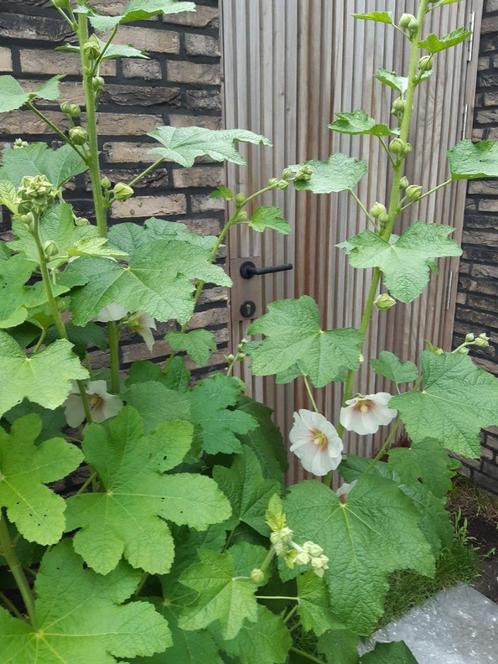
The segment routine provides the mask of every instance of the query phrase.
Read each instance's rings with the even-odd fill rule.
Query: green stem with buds
[[[54,123],[41,111],[33,105],[31,101],[27,102],[27,107],[49,127],[52,131],[75,151],[84,162],[89,163],[86,156],[79,148],[79,147],[72,143],[68,136]]]
[[[24,602],[29,619],[32,625],[35,626],[35,610],[33,594],[18,558],[8,530],[5,514],[0,510],[0,550],[16,582]]]
[[[454,179],[450,178],[449,179],[435,186],[423,194],[415,201],[410,202],[405,205],[401,208],[401,212],[402,212],[415,203],[419,202],[423,199],[429,196],[452,183]]]
[[[413,113],[415,91],[419,81],[417,70],[419,58],[419,48],[418,43],[420,39],[427,10],[429,0],[421,0],[419,6],[417,17],[418,26],[416,31],[411,38],[412,43],[410,55],[408,79],[408,87],[406,95],[406,104],[401,123],[399,139],[404,145],[408,142],[410,126]],[[401,188],[401,178],[403,178],[406,155],[399,155],[393,169],[393,178],[390,196],[388,212],[389,219],[380,235],[384,240],[389,241],[396,219],[400,212]],[[359,330],[363,338],[363,344],[372,316],[374,303],[381,278],[381,272],[379,268],[374,268],[372,280],[365,305]],[[356,374],[356,370],[349,370],[345,384],[343,401],[350,399],[353,395],[354,378]],[[341,425],[338,429],[340,435],[344,434],[344,429]]]

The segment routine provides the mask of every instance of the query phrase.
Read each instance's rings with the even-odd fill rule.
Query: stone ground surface
[[[420,607],[411,610],[401,619],[376,632],[374,636],[376,641],[405,641],[412,651],[419,664],[498,664],[498,605],[491,601],[475,589],[464,585],[460,585],[447,591],[443,591]]]

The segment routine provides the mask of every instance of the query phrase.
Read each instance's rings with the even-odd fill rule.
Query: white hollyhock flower
[[[126,308],[119,304],[115,303],[112,303],[103,307],[103,308],[94,319],[95,321],[104,323],[114,321],[120,320],[126,316],[128,312]]]
[[[129,318],[127,322],[128,329],[133,332],[140,335],[144,341],[149,351],[152,351],[155,341],[152,331],[157,329],[155,320],[149,315],[144,312],[138,311]]]
[[[341,408],[340,418],[340,422],[345,429],[361,435],[376,433],[381,425],[388,425],[397,415],[397,411],[387,407],[392,395],[388,393],[380,392],[380,393],[369,395],[360,395],[347,401],[345,407]]]
[[[300,459],[304,469],[317,476],[323,476],[338,467],[341,461],[341,455],[343,448],[343,443],[335,428],[323,415],[301,408],[298,413],[294,413],[294,424],[290,432],[289,437],[291,444],[290,450]]]
[[[88,382],[86,388],[92,421],[99,423],[117,415],[124,404],[118,396],[108,393],[106,381],[102,380]],[[85,419],[85,413],[81,396],[78,387],[75,385],[65,403],[65,415],[67,423],[70,427],[75,428],[79,426]]]

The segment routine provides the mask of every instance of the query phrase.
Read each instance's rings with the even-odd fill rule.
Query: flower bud
[[[49,259],[58,254],[58,248],[54,241],[50,240],[45,242],[43,247],[44,251],[44,254],[47,259]]]
[[[396,305],[396,300],[391,296],[387,293],[382,293],[375,299],[374,304],[379,311],[388,310]]]
[[[35,218],[32,212],[28,212],[28,213],[17,216],[16,217],[16,221],[26,225],[30,230],[33,230],[35,223]]]
[[[286,180],[283,179],[278,182],[277,187],[280,190],[284,190],[288,188],[289,184],[290,183]]]
[[[472,343],[475,339],[475,335],[472,333],[467,333],[465,337],[465,342],[468,343]]]
[[[103,89],[105,85],[105,80],[103,77],[99,76],[95,76],[92,80],[92,85],[93,89],[96,93],[100,93]]]
[[[307,565],[311,562],[312,563],[313,562],[310,555],[303,550],[298,552],[294,559],[295,564],[302,565]]]
[[[20,214],[26,214],[32,211],[35,216],[41,214],[50,206],[57,195],[57,188],[54,187],[45,175],[38,175],[36,176],[26,176],[22,178],[21,185],[18,190],[19,201],[18,210]]]
[[[282,172],[282,178],[286,180],[291,180],[294,178],[295,174],[293,170],[289,168],[285,168]]]
[[[225,355],[225,360],[229,363],[230,363],[234,362],[235,358],[236,357],[232,354],[227,354],[229,355]]]
[[[80,113],[80,109],[78,105],[71,103],[65,100],[60,106],[61,111],[68,116],[73,118],[75,117],[79,117]]]
[[[76,217],[75,220],[75,225],[80,227],[81,226],[89,225],[89,223],[90,223],[88,219],[83,217]]]
[[[387,212],[385,205],[379,202],[375,202],[370,209],[370,213],[374,218],[378,218],[382,214]]]
[[[385,212],[381,214],[378,219],[381,224],[384,225],[389,221],[389,214],[386,212]]]
[[[83,46],[83,50],[86,56],[92,59],[98,58],[101,52],[101,48],[98,40],[96,36],[92,35],[89,39]]]
[[[409,185],[410,183],[407,177],[405,176],[403,176],[400,181],[400,186],[402,189],[406,189]]]
[[[255,568],[251,571],[250,576],[252,581],[256,584],[261,584],[264,580],[264,571],[258,568]]]
[[[407,142],[404,147],[404,154],[405,156],[411,152],[412,150],[412,144]]]
[[[13,149],[21,149],[29,146],[28,142],[27,142],[20,138],[16,138],[13,144]]]
[[[429,55],[428,55],[421,57],[418,63],[418,67],[420,71],[424,72],[425,71],[431,71],[432,69],[432,57]]]
[[[130,198],[134,195],[134,191],[132,187],[131,187],[125,183],[119,182],[114,186],[113,190],[114,200],[124,201]]]
[[[412,33],[417,31],[419,26],[419,24],[416,18],[414,16],[413,19],[409,22],[408,29]]]
[[[458,351],[459,354],[468,355],[469,353],[469,349],[466,347],[461,347],[463,348],[459,348]]]
[[[278,185],[279,180],[276,178],[270,178],[267,183],[267,186],[272,187],[274,187]]]
[[[245,204],[246,198],[246,196],[242,193],[238,193],[235,197],[235,203],[237,207],[241,207]]]
[[[111,183],[110,179],[106,176],[103,176],[100,182],[102,188],[104,189],[108,189],[111,187]]]
[[[485,333],[481,333],[475,341],[474,344],[475,346],[485,348],[489,347],[489,338]]]
[[[396,155],[400,155],[404,154],[406,145],[404,141],[400,138],[396,138],[391,141],[391,142],[389,146],[391,153]]]
[[[415,201],[419,200],[422,196],[423,191],[421,186],[419,185],[409,185],[406,189],[405,193],[407,197],[410,201]]]
[[[407,13],[404,13],[401,17],[399,21],[399,27],[405,29],[409,28],[412,21],[416,21],[415,15]]]
[[[405,112],[406,104],[405,100],[400,97],[394,101],[391,111],[393,115],[401,115]]]
[[[69,138],[71,142],[75,145],[84,145],[87,141],[88,136],[85,128],[80,126],[76,127],[72,127],[69,131]]]
[[[240,211],[238,215],[238,220],[243,223],[248,221],[248,215],[246,211]]]

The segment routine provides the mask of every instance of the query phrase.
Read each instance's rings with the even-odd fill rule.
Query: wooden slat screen
[[[333,134],[326,127],[337,112],[362,108],[380,121],[387,121],[394,93],[373,78],[377,66],[404,72],[407,67],[407,48],[401,35],[387,26],[354,20],[350,14],[383,8],[380,0],[222,0],[223,53],[225,82],[225,126],[250,128],[271,138],[275,148],[249,148],[247,169],[228,168],[228,184],[250,193],[271,177],[278,176],[284,166],[313,158],[326,159],[331,152],[343,152],[368,161],[369,171],[357,191],[366,204],[386,201],[390,185],[385,156],[377,139]],[[265,203],[281,206],[294,231],[287,239],[274,233],[261,237],[241,228],[230,237],[230,257],[261,256],[264,264],[294,262],[295,271],[261,279],[264,302],[309,293],[319,302],[325,327],[358,327],[371,271],[349,269],[346,258],[334,245],[365,228],[365,220],[350,195],[316,196],[289,191],[267,196]],[[416,145],[407,165],[410,181],[429,188],[447,178],[446,151],[466,134],[463,111],[467,103],[467,117],[472,117],[477,57],[470,61],[468,43],[439,55],[430,83],[420,88],[412,142]],[[444,346],[450,343],[454,310],[458,260],[444,260],[425,295],[409,306],[398,304],[393,310],[376,316],[367,341],[365,357],[374,357],[387,348],[406,360],[416,358],[426,338]],[[462,230],[465,187],[462,183],[423,201],[406,213],[396,233],[417,219],[455,225],[457,240]],[[272,379],[253,378],[245,366],[240,375],[247,381],[254,396],[276,409],[276,420],[286,434],[290,427],[293,410],[307,403],[301,385],[276,386]],[[469,26],[474,15],[475,33],[478,37],[482,4],[479,0],[467,0],[434,12],[427,29],[444,34],[462,25]],[[332,386],[317,393],[319,408],[333,421],[337,421],[342,391]],[[356,387],[361,392],[377,391],[384,387],[364,363]],[[354,438],[347,439],[349,452],[371,454],[377,442],[370,437]],[[244,326],[233,311],[232,339],[235,346],[244,334]],[[396,1],[396,16],[404,12],[415,13],[415,0]],[[289,482],[303,477],[299,465],[292,461]],[[472,48],[477,52],[477,37]]]

